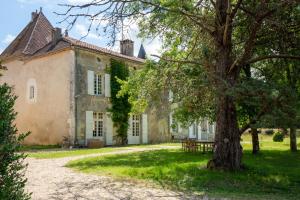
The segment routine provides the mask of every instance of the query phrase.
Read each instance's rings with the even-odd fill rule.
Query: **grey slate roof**
[[[54,45],[52,39],[52,33],[54,30],[54,28],[42,12],[40,12],[35,14],[33,18],[21,32],[2,53],[0,57],[3,60],[11,58],[20,57],[29,59],[38,56],[43,56],[49,53],[54,53],[58,51],[73,47],[77,47],[98,52],[104,54],[110,55],[136,62],[143,63],[144,59],[124,55],[117,52],[113,51],[91,44],[66,36],[67,37],[62,36]]]

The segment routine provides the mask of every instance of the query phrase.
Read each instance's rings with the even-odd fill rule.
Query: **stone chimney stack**
[[[121,40],[120,43],[120,53],[124,55],[131,56],[133,57],[134,49],[134,42],[132,40],[126,39],[125,40]]]
[[[61,28],[57,28],[57,27],[53,29],[52,34],[52,44],[55,45],[57,45],[55,44],[59,41],[58,40],[62,38],[62,32]]]
[[[36,11],[31,13],[31,20],[33,21],[36,16],[38,15],[37,10]]]

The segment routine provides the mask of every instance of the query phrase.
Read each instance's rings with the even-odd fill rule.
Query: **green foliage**
[[[24,190],[26,180],[24,177],[24,171],[23,171],[26,166],[23,162],[26,156],[22,153],[17,153],[20,149],[21,145],[20,144],[28,134],[22,134],[18,135],[17,130],[14,124],[16,114],[13,109],[16,98],[17,97],[13,95],[12,88],[5,84],[0,86],[0,199],[15,200],[26,200],[31,198]]]
[[[273,141],[276,142],[283,142],[284,138],[284,134],[281,132],[279,131],[275,133],[273,137]]]
[[[121,88],[121,84],[120,81],[122,81],[127,80],[127,79],[129,75],[129,71],[128,66],[126,66],[124,62],[113,59],[111,59],[111,66],[110,70],[111,76],[111,100],[112,106],[109,110],[112,114],[112,121],[114,122],[114,126],[117,127],[117,135],[121,140],[122,145],[127,143],[127,132],[128,126],[129,114],[131,110],[131,106],[128,100],[128,94],[125,94],[121,96],[117,96]]]

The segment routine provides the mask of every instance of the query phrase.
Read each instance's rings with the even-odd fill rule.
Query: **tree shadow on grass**
[[[197,153],[188,153],[177,150],[160,150],[154,151],[117,155],[94,158],[89,158],[72,162],[68,166],[83,171],[93,172],[97,173],[99,171],[132,178],[151,180],[160,184],[160,186],[193,191],[210,194],[220,194],[231,197],[247,195],[254,196],[270,196],[273,198],[299,199],[298,189],[300,188],[300,154],[287,151],[275,150],[263,151],[257,156],[252,155],[250,151],[245,151],[243,160],[247,167],[246,170],[238,172],[225,172],[206,170],[205,165],[212,155]]]

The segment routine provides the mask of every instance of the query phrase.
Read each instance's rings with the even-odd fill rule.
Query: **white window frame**
[[[103,137],[104,131],[104,114],[100,112],[93,112],[93,132],[92,136],[95,137]]]
[[[103,95],[103,83],[102,78],[103,80],[103,75],[98,73],[94,73],[94,95]]]
[[[31,78],[32,79],[28,79],[26,89],[26,98],[28,103],[31,104],[36,103],[37,101],[37,97],[38,93],[37,88],[37,84],[35,79]]]
[[[140,115],[132,115],[132,136],[140,136],[141,130],[141,119]]]

